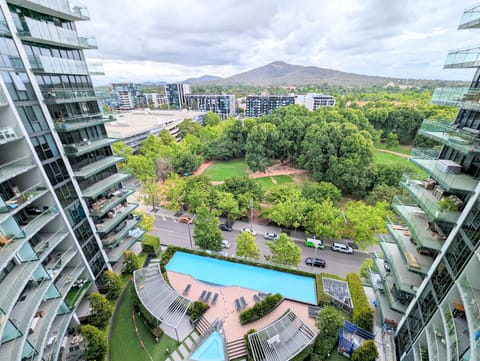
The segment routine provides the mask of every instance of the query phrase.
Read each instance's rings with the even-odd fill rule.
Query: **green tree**
[[[162,129],[158,135],[159,138],[162,144],[165,145],[169,146],[170,145],[176,143],[176,139],[166,128]]]
[[[344,227],[344,221],[340,209],[334,206],[333,202],[329,199],[322,201],[322,203],[314,205],[312,211],[307,216],[304,225],[306,231],[319,237],[335,238],[339,238]]]
[[[378,351],[374,341],[373,340],[370,340],[366,341],[362,344],[352,353],[351,358],[352,361],[373,361],[377,360],[378,355]]]
[[[112,151],[114,155],[119,157],[123,157],[127,160],[117,163],[117,165],[120,171],[125,170],[127,167],[127,163],[128,157],[132,155],[133,153],[133,148],[127,146],[124,142],[120,141],[113,144],[112,145]]]
[[[202,126],[198,123],[190,119],[184,119],[182,123],[180,123],[179,127],[180,135],[183,139],[187,134],[191,134],[196,136],[199,137],[201,130]]]
[[[245,147],[246,154],[245,159],[250,169],[254,172],[258,171],[265,172],[268,162],[267,134],[262,127],[256,126],[249,132]]]
[[[216,191],[216,208],[221,215],[225,215],[228,219],[233,220],[237,219],[241,214],[239,209],[239,205],[238,201],[233,194],[226,192],[220,191]]]
[[[107,325],[113,312],[113,307],[107,299],[106,297],[97,292],[92,292],[88,297],[89,305],[91,310],[91,314],[89,319],[91,324],[96,327],[102,329]]]
[[[161,154],[161,150],[165,148],[161,147],[164,145],[158,136],[151,134],[146,139],[142,141],[141,146],[139,152],[140,155],[142,155],[151,160],[158,158]]]
[[[376,272],[377,270],[377,268],[373,258],[368,258],[363,261],[361,266],[360,269],[360,276],[366,279],[369,279],[369,272]]]
[[[325,360],[332,351],[337,343],[340,329],[343,325],[344,317],[340,311],[333,306],[327,305],[319,311],[319,317],[317,323],[319,330],[314,346],[314,353],[318,355],[321,360]]]
[[[152,160],[144,156],[140,155],[136,155],[128,157],[127,165],[132,175],[140,181],[144,185],[150,182],[156,181],[156,174],[154,164]]]
[[[396,134],[392,132],[389,132],[385,140],[385,144],[388,149],[390,149],[398,146],[399,144],[398,138]]]
[[[385,201],[390,203],[394,196],[402,192],[399,186],[391,186],[381,183],[383,184],[377,184],[368,194],[365,198],[365,203],[370,206],[375,206],[376,203]]]
[[[330,199],[334,204],[341,200],[342,195],[340,190],[333,184],[329,182],[310,182],[304,184],[302,191],[302,195],[306,198],[311,200],[317,203],[321,203],[325,200]]]
[[[107,337],[104,332],[100,331],[97,327],[90,325],[80,325],[80,332],[84,337],[86,341],[86,348],[82,356],[85,361],[95,361],[104,360],[105,358],[108,347]]]
[[[149,204],[152,206],[152,210],[156,208],[155,207],[159,202],[161,198],[161,189],[159,184],[154,179],[143,184],[141,191],[142,196],[145,204]]]
[[[288,201],[300,199],[301,195],[301,192],[296,184],[290,183],[284,184],[278,184],[273,186],[268,192],[265,196],[265,201],[271,204],[283,203]]]
[[[211,111],[210,111],[205,114],[205,116],[204,121],[206,126],[214,126],[218,125],[221,121],[221,117],[217,114]]]
[[[180,210],[185,202],[186,192],[186,182],[184,178],[180,178],[179,174],[171,173],[161,188],[160,194],[163,200],[167,202],[166,208],[173,210]]]
[[[209,211],[207,207],[198,207],[196,215],[194,233],[195,244],[199,247],[203,249],[215,251],[220,251],[222,248],[222,236],[221,232],[218,227],[219,223],[217,217]]]
[[[176,152],[172,159],[172,165],[175,171],[180,174],[190,174],[194,172],[199,167],[203,160],[201,157],[195,154],[191,151],[187,149]]]
[[[123,250],[123,266],[122,273],[131,275],[136,270],[141,268],[141,262],[139,258],[134,252],[129,250],[125,250],[124,252]]]
[[[117,299],[121,291],[122,287],[122,283],[120,277],[114,272],[110,270],[106,270],[105,272],[104,270],[103,276],[104,282],[107,288],[106,298],[109,300],[113,300]]]
[[[138,226],[140,228],[146,232],[151,232],[154,228],[154,224],[155,218],[154,214],[147,214],[145,210],[141,210],[139,211],[135,211],[134,213],[142,218]]]
[[[271,261],[278,264],[297,267],[301,260],[302,256],[301,248],[294,243],[285,233],[281,233],[276,241],[266,242],[266,243],[270,250],[271,255],[266,255],[265,258],[266,260]]]
[[[256,243],[254,236],[247,232],[241,232],[237,238],[237,243],[236,256],[241,257],[245,257],[251,259],[258,260],[260,257],[260,250]]]

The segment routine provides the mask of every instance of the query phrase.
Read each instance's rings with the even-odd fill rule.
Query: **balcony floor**
[[[102,193],[106,191],[113,186],[125,180],[130,177],[130,174],[120,173],[116,173],[98,182],[87,188],[82,190],[83,198],[94,198],[98,196]]]
[[[109,167],[114,165],[119,162],[125,159],[124,157],[109,156],[94,162],[90,164],[83,167],[77,171],[74,172],[75,177],[82,178],[87,178],[92,176]]]

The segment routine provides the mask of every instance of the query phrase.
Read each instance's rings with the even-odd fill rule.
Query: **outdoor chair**
[[[255,302],[256,303],[262,302],[261,301],[260,297],[256,294],[255,295],[254,293],[253,298]]]
[[[207,291],[205,290],[203,290],[199,298],[202,302],[203,301],[207,293]]]
[[[212,299],[211,304],[211,305],[215,305],[218,297],[218,293],[215,293]]]
[[[187,284],[183,291],[183,295],[187,295],[191,287],[191,284]]]
[[[247,305],[247,303],[243,296],[240,297],[241,307],[242,309],[246,307]]]
[[[235,304],[237,313],[239,310],[240,312],[241,306],[239,299],[237,299],[239,298],[235,299]]]
[[[211,293],[209,290],[204,299],[204,300],[207,304],[208,303],[210,299],[211,295]]]

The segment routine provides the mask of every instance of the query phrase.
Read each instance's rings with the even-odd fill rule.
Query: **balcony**
[[[18,159],[13,160],[5,163],[0,166],[0,184],[6,181],[37,167],[37,166],[33,160],[30,155],[25,157]]]
[[[49,15],[71,21],[76,21],[89,20],[89,15],[88,8],[84,5],[73,0],[9,0],[8,2],[40,13]]]
[[[472,343],[473,336],[478,329],[480,329],[480,284],[478,281],[478,263],[470,265],[471,269],[459,278],[459,287],[467,320],[469,334],[471,338],[470,342],[472,346],[476,344],[476,347],[472,347],[472,352],[474,348],[477,355],[477,358],[480,353],[480,341],[477,340]]]
[[[95,91],[91,88],[68,89],[64,88],[49,88],[42,90],[42,94],[46,103],[51,104],[62,104],[76,102],[74,103],[81,102],[96,101],[100,98],[95,94]]]
[[[471,68],[480,67],[480,46],[465,48],[449,51],[444,66],[445,69],[464,68]]]
[[[11,142],[17,141],[24,138],[23,134],[19,126],[10,126],[8,127],[0,127],[0,145],[7,144]],[[0,104],[1,102],[1,96],[0,98]]]
[[[126,217],[130,215],[132,211],[138,207],[138,203],[131,203],[126,206],[120,205],[120,204],[111,209],[106,215],[108,216],[96,222],[95,224],[98,232],[103,234],[107,234],[119,225]],[[108,217],[111,216],[111,218]]]
[[[29,61],[33,72],[38,72],[58,74],[66,74],[85,75],[89,74],[85,61],[55,57],[40,55],[32,56],[34,55],[29,55]]]
[[[445,87],[443,88],[436,88],[432,96],[431,101],[432,104],[447,106],[461,107],[461,108],[469,110],[480,111],[480,89],[469,88],[465,87]]]
[[[113,114],[107,117],[102,115],[102,113],[73,117],[67,118],[55,121],[55,129],[59,132],[67,132],[81,129],[107,123],[108,122],[112,122],[116,120]]]
[[[39,183],[39,184],[30,187],[26,190],[12,198],[3,202],[0,197],[0,224],[4,222],[8,217],[12,216],[31,204],[44,195],[48,193],[48,190]]]
[[[116,247],[129,232],[131,230],[140,222],[140,218],[138,217],[133,217],[132,219],[126,220],[125,226],[120,230],[116,232],[115,231],[110,234],[106,237],[102,239],[102,243],[105,248],[111,248]],[[136,234],[132,234],[133,237]],[[137,239],[139,238],[138,236]]]
[[[18,36],[24,40],[42,44],[49,45],[72,48],[75,49],[97,49],[96,39],[92,37],[79,37],[76,31],[58,26],[53,24],[33,19],[25,16],[22,20],[22,30],[18,32]]]
[[[478,184],[478,179],[464,173],[449,170],[445,165],[444,159],[438,159],[441,150],[436,149],[423,149],[413,148],[410,155],[410,160],[427,173],[441,185],[444,190],[452,193],[461,192],[465,193],[466,192],[473,193]]]
[[[385,281],[384,285],[384,289],[386,297],[387,297],[388,303],[391,309],[398,312],[402,314],[405,314],[407,308],[407,304],[401,302],[394,294],[394,292],[400,292],[395,290],[394,282],[392,277],[388,276]]]
[[[443,189],[429,180],[424,180],[424,181],[412,179],[406,174],[404,174],[401,179],[400,183],[413,197],[427,215],[434,221],[441,221],[449,223],[456,223],[461,213],[459,210],[463,206],[463,202],[457,197],[455,195],[445,196]],[[449,206],[442,206],[442,204],[446,204]]]
[[[94,217],[99,218],[103,217],[108,211],[119,204],[125,201],[125,200],[129,195],[133,194],[134,190],[130,189],[121,189],[109,194],[105,197],[103,197],[95,202],[91,204],[90,215]]]
[[[89,74],[91,75],[95,75],[104,76],[105,74],[105,72],[103,64],[97,63],[87,63],[88,71]]]
[[[42,350],[44,352],[43,357],[44,360],[57,360],[63,340],[63,335],[65,335],[69,324],[72,318],[73,313],[66,313],[68,314],[57,315],[52,325],[50,333],[48,338],[47,347]],[[43,356],[40,354],[39,358]]]
[[[476,5],[474,6],[466,9],[463,14],[461,20],[460,19],[459,29],[470,29],[479,28],[480,26],[480,5]]]
[[[107,146],[119,141],[119,138],[109,137],[103,137],[105,138],[91,139],[86,139],[82,141],[75,144],[64,144],[65,153],[69,156],[74,156],[78,157],[85,154]]]
[[[423,121],[418,133],[428,138],[455,149],[466,155],[472,153],[480,153],[480,138],[479,138],[471,132],[458,128],[458,125],[448,120],[427,120],[429,119]]]
[[[108,156],[93,162],[85,166],[74,172],[75,177],[84,179],[92,176],[124,160],[126,158],[122,157]]]
[[[389,300],[385,293],[384,289],[380,290],[377,286],[376,288],[375,282],[376,278],[373,277],[374,273],[370,271],[369,275],[372,286],[380,313],[382,322],[389,321],[393,321],[398,324],[402,316],[402,313],[397,311],[393,310],[390,306]],[[388,287],[385,282],[383,288]]]
[[[122,259],[124,251],[129,249],[143,236],[145,232],[137,228],[133,228],[126,232],[122,232],[124,237],[123,240],[120,234],[116,240],[120,239],[120,243],[113,248],[107,251],[108,258],[110,263],[115,263]]]
[[[72,311],[78,306],[80,302],[83,298],[92,284],[92,281],[85,279],[79,279],[72,283],[72,287],[66,296],[64,301],[67,307]]]
[[[397,286],[400,291],[414,295],[415,295],[418,287],[422,283],[423,278],[417,274],[409,271],[404,262],[401,252],[396,243],[393,243],[381,241],[379,244],[391,266],[396,283]]]
[[[433,222],[429,221],[423,210],[410,200],[405,198],[396,196],[392,202],[392,206],[397,213],[404,219],[412,236],[411,241],[415,242],[419,252],[423,250],[423,249],[432,250],[436,253],[441,249],[446,238],[446,237],[438,226]]]
[[[112,188],[123,181],[127,179],[131,176],[130,174],[120,173],[116,173],[98,182],[87,188],[82,190],[82,194],[84,198],[92,199],[97,197],[108,190]]]
[[[450,305],[447,299],[441,308],[441,314],[447,333],[446,332],[447,350],[449,351],[451,360],[459,360],[458,353],[458,341],[456,335],[456,330],[455,323],[453,319],[453,314]]]

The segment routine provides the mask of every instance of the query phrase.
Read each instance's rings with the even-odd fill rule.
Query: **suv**
[[[278,239],[278,235],[274,233],[268,232],[264,234],[264,239],[267,240],[276,240]]]
[[[219,224],[219,229],[223,231],[231,232],[233,229],[230,225],[226,223],[221,223],[223,224]]]
[[[254,229],[250,228],[242,228],[241,232],[245,232],[249,233],[254,236],[256,236],[256,231]]]
[[[326,264],[326,261],[320,258],[317,258],[307,257],[305,260],[306,265],[310,266],[314,265],[313,266],[325,268]]]
[[[350,246],[344,245],[346,244],[334,242],[331,246],[332,251],[341,252],[339,253],[353,254],[353,250]]]
[[[231,242],[227,240],[222,240],[222,248],[228,248],[226,249],[230,248],[231,244]]]

